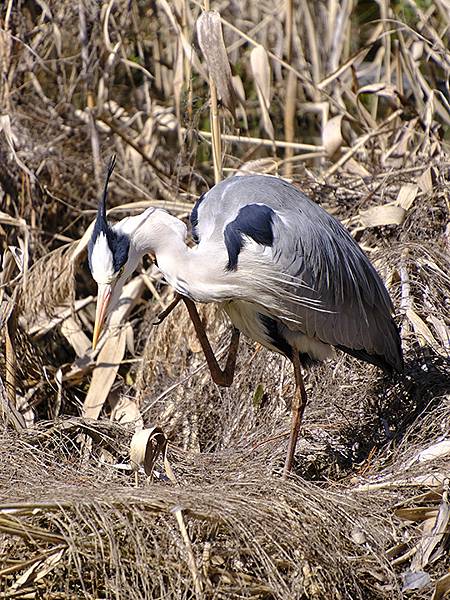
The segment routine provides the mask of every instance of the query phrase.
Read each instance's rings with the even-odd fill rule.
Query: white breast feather
[[[273,344],[267,332],[266,328],[259,318],[259,313],[265,314],[271,316],[264,308],[249,302],[241,301],[232,301],[222,304],[222,307],[227,314],[234,325],[237,328],[245,335],[273,351],[279,353],[279,349]],[[291,347],[302,353],[307,353],[313,358],[320,360],[324,360],[334,355],[334,349],[330,346],[317,339],[307,336],[299,331],[291,330],[286,325],[279,323],[280,332]]]

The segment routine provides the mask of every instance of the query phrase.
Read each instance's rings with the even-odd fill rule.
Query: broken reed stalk
[[[15,330],[16,324],[16,312],[14,308],[8,319],[5,329],[5,354],[6,364],[5,369],[6,373],[5,382],[6,391],[8,403],[12,410],[16,405],[16,382],[17,360],[14,343]]]
[[[11,110],[10,101],[10,89],[9,85],[10,77],[5,75],[9,72],[11,67],[12,43],[11,31],[9,29],[9,23],[13,5],[13,1],[9,0],[6,8],[6,12],[4,20],[3,30],[0,30],[0,49],[1,65],[2,69],[1,73],[2,77],[2,88],[0,88],[0,106],[4,107],[1,111],[5,114],[10,114]]]
[[[228,141],[234,143],[273,147],[274,145],[278,148],[291,148],[298,151],[310,151],[324,154],[325,150],[323,145],[317,145],[298,142],[288,142],[276,139],[272,140],[265,138],[252,137],[240,135],[226,134],[221,134],[221,140]],[[211,138],[212,136],[211,132],[204,130],[198,130],[197,132],[200,137]],[[188,128],[181,127],[181,133],[188,133]]]
[[[94,95],[92,89],[92,77],[91,70],[92,52],[89,47],[89,38],[86,17],[84,2],[80,0],[78,5],[79,21],[79,34],[81,46],[82,70],[82,78],[84,79],[89,127],[91,140],[91,145],[95,180],[98,190],[102,185],[100,151],[100,142],[95,120],[94,116],[95,104]]]

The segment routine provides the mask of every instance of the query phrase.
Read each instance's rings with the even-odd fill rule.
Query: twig
[[[316,145],[294,142],[288,142],[280,140],[274,140],[274,141],[264,138],[260,138],[227,134],[222,134],[221,138],[226,141],[249,144],[251,144],[274,147],[273,145],[280,148],[291,148],[295,150],[319,151],[324,151],[324,147],[320,145]],[[208,131],[199,130],[197,135],[207,138],[212,138],[212,133]],[[185,127],[180,129],[184,133],[187,131]]]
[[[415,487],[420,486],[432,488],[435,487],[441,487],[447,478],[447,474],[441,473],[433,473],[435,474],[417,476],[406,479],[383,481],[358,485],[357,487],[352,488],[352,492],[367,492],[385,489],[394,489],[408,487]]]

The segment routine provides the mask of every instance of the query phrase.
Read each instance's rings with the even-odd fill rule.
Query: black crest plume
[[[127,262],[130,242],[128,236],[115,232],[110,226],[107,221],[106,214],[106,205],[108,186],[111,177],[116,164],[116,156],[112,155],[108,165],[103,193],[98,208],[97,216],[88,249],[88,257],[90,266],[92,272],[92,265],[91,261],[92,249],[96,240],[101,233],[105,234],[113,256],[114,269],[117,271]]]
[[[108,185],[116,164],[116,155],[112,155],[109,162],[107,170],[106,176],[102,198],[101,198],[98,210],[98,218],[106,222],[106,203],[107,197]]]

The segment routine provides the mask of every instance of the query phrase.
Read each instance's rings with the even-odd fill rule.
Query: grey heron
[[[107,186],[115,163],[111,161],[88,250],[90,270],[98,288],[93,344],[95,348],[106,317],[115,307],[123,286],[145,254],[150,255],[166,280],[185,302],[203,350],[214,382],[228,387],[233,381],[240,332],[292,361],[296,385],[292,406],[291,429],[284,471],[285,476],[291,469],[299,431],[307,399],[302,373],[302,366],[332,357],[335,348],[390,372],[402,370],[403,362],[400,337],[392,315],[393,309],[390,297],[380,277],[367,257],[340,222],[307,197],[293,185],[277,177],[258,175],[234,176],[217,184],[197,200],[190,217],[195,247],[187,245],[187,228],[184,222],[162,209],[150,207],[137,216],[127,217],[111,226],[106,217]],[[220,304],[234,326],[225,368],[221,370],[210,345],[194,302]]]

